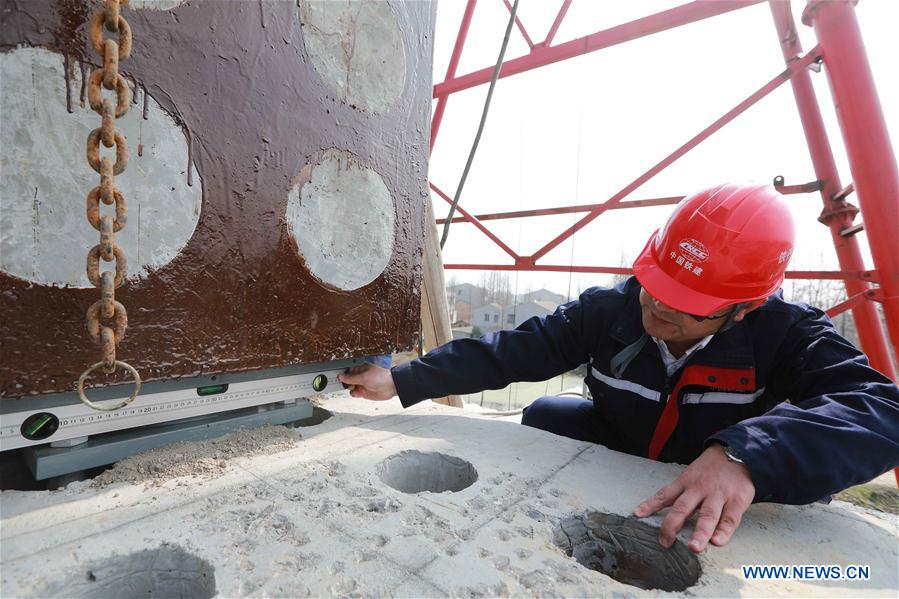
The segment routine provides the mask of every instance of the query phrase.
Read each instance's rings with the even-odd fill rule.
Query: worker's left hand
[[[727,543],[740,523],[743,513],[751,504],[755,494],[755,488],[748,469],[744,465],[731,461],[726,457],[723,447],[717,443],[711,445],[671,483],[663,487],[635,508],[634,515],[642,518],[656,513],[666,507],[671,507],[661,526],[659,541],[664,548],[671,547],[687,519],[697,510],[699,516],[688,544],[689,550],[698,553],[705,549],[709,541],[718,547]]]

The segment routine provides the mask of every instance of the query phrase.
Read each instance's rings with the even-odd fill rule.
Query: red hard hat
[[[642,287],[652,296],[675,310],[705,316],[712,314],[731,304],[762,300],[780,288],[793,249],[794,229],[791,215],[781,195],[770,186],[726,184],[701,191],[685,197],[678,205],[661,231],[655,231],[634,264],[634,272]]]

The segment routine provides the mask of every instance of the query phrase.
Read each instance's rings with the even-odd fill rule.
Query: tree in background
[[[836,280],[808,279],[785,280],[784,289],[784,296],[788,301],[803,302],[822,310],[826,310],[846,299],[845,287],[842,281]],[[850,311],[846,311],[831,319],[837,331],[854,345],[860,347],[857,331]]]
[[[501,271],[489,271],[482,273],[479,285],[486,290],[486,296],[485,301],[488,303],[494,303],[503,308],[511,305],[514,300],[514,295],[509,276],[507,272]]]
[[[617,274],[612,276],[612,286],[615,286],[623,282],[628,279],[632,275],[626,274]],[[627,259],[622,252],[619,259],[619,267],[624,268],[630,268],[632,265],[632,261]]]

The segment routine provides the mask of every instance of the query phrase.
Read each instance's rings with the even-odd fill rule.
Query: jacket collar
[[[726,331],[715,334],[709,343],[690,358],[689,363],[729,368],[755,368],[755,359],[750,327],[746,318]],[[639,302],[640,285],[634,276],[625,285],[627,300],[624,307],[610,329],[609,337],[627,346],[635,342],[645,333],[642,323],[642,314]],[[646,345],[651,348],[654,343]]]
[[[620,312],[617,319],[612,325],[609,336],[627,346],[635,342],[645,333],[642,323],[642,316],[639,301],[640,286],[635,277],[631,277],[625,284],[626,300],[625,306]]]

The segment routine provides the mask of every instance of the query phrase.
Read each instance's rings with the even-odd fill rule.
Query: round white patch
[[[355,108],[373,113],[383,113],[402,93],[405,80],[405,56],[402,38],[390,5],[381,0],[300,0],[300,14],[305,46],[316,71],[338,98]]]
[[[87,193],[100,183],[100,176],[89,167],[85,155],[86,140],[91,130],[100,126],[100,116],[78,102],[82,76],[76,62],[70,84],[73,112],[68,114],[63,56],[41,48],[20,48],[0,55],[0,115],[0,177],[3,183],[0,198],[0,271],[41,285],[92,287],[85,273],[85,259],[90,248],[99,243],[99,234],[87,221],[85,210]],[[141,118],[144,92],[115,126],[126,137],[131,159],[125,171],[114,179],[116,186],[125,196],[128,206],[127,225],[115,235],[126,256],[129,276],[141,276],[170,262],[190,239],[198,222],[202,198],[201,184],[194,169],[193,187],[187,185],[188,146],[182,130],[152,98],[148,98],[148,121]],[[101,214],[114,214],[114,208],[101,204]],[[101,270],[113,270],[112,263],[101,262]],[[101,146],[101,156],[115,154]],[[138,144],[143,144],[142,156],[138,156]]]
[[[360,164],[357,158],[348,152],[329,148],[311,169],[306,182],[291,189],[288,198],[286,217],[290,232],[309,271],[324,284],[346,291],[357,289],[374,281],[389,263],[394,242],[395,210],[391,195],[381,177],[374,171]]]

